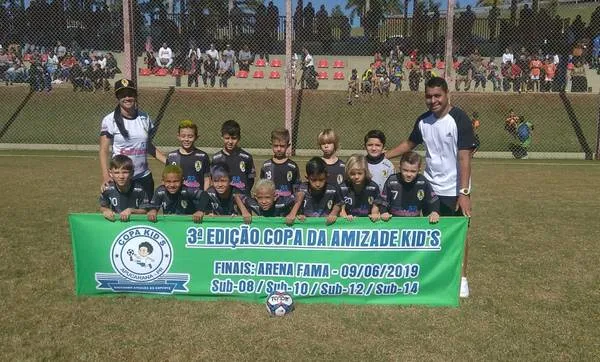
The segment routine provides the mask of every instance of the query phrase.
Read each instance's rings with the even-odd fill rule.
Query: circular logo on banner
[[[244,161],[241,161],[239,165],[241,171],[244,172],[245,172],[245,165]]]
[[[171,244],[167,237],[159,230],[148,226],[134,226],[123,231],[115,238],[111,250],[111,260],[114,270],[127,279],[132,281],[141,282],[145,282],[155,280],[167,272],[170,267],[172,260],[172,249]]]

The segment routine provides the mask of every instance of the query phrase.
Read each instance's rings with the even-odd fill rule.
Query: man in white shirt
[[[471,121],[468,115],[461,109],[450,104],[448,93],[448,85],[443,78],[433,77],[426,84],[425,91],[426,101],[429,111],[419,116],[408,139],[395,148],[385,153],[386,158],[390,159],[412,150],[419,144],[424,144],[426,149],[426,166],[424,175],[431,184],[433,190],[440,199],[440,216],[471,216],[471,204],[470,200],[471,182],[471,166],[472,152],[477,146]],[[469,297],[469,289],[466,274],[468,244],[465,242],[465,252],[463,262],[463,271],[461,281],[460,296],[464,298]]]
[[[173,53],[170,47],[168,47],[166,41],[159,50],[158,52],[159,66],[163,68],[169,68],[173,62]]]

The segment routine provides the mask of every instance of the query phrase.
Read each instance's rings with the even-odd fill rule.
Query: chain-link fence
[[[176,126],[180,119],[193,119],[201,130],[198,147],[219,148],[220,124],[228,118],[241,122],[243,147],[268,151],[270,129],[284,125],[284,82],[288,69],[293,75],[292,121],[294,146],[299,152],[316,148],[316,136],[322,128],[334,128],[340,136],[342,150],[361,150],[365,133],[374,128],[384,130],[392,147],[408,135],[417,116],[425,110],[423,91],[426,80],[437,75],[449,80],[452,102],[472,115],[481,144],[479,154],[509,155],[515,146],[523,142],[519,126],[527,124],[531,152],[544,157],[592,157],[598,144],[598,95],[600,88],[600,9],[594,1],[574,6],[561,2],[507,3],[480,1],[455,10],[452,31],[448,32],[446,4],[427,2],[348,2],[348,8],[313,8],[311,3],[292,2],[292,57],[285,57],[285,3],[235,2],[182,1],[133,3],[133,45],[141,107],[161,123],[155,141],[159,146],[176,147]],[[35,144],[49,145],[96,145],[100,120],[117,104],[109,87],[123,75],[124,54],[122,3],[109,0],[105,3],[62,1],[9,2],[0,8],[0,74],[5,80],[0,88],[1,104],[0,142],[7,147]],[[451,41],[451,59],[446,56],[446,43]]]

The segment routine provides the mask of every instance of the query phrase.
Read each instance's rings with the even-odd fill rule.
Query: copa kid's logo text
[[[114,239],[111,249],[110,257],[113,270],[119,274],[96,273],[97,289],[102,290],[111,290],[115,292],[129,292],[163,294],[183,293],[188,292],[187,284],[190,278],[188,274],[167,274],[173,260],[173,250],[170,240],[159,230],[149,226],[133,226],[123,231]]]

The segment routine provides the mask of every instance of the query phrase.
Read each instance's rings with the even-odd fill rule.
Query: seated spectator
[[[238,56],[238,60],[239,70],[248,71],[249,71],[249,66],[253,64],[254,57],[252,53],[251,53],[247,44],[243,45],[243,49],[239,51]]]
[[[101,68],[100,63],[92,64],[90,74],[90,79],[92,83],[93,91],[101,89],[105,92],[110,91],[110,83],[106,78],[106,74]]]
[[[116,73],[120,73],[116,60],[113,55],[112,53],[108,52],[105,56],[105,60],[106,66],[104,70],[106,75],[105,75],[107,79],[114,79]]]
[[[60,62],[60,78],[63,82],[68,80],[72,77],[70,76],[71,68],[77,63],[78,63],[76,59],[72,56],[70,52],[67,52]]]
[[[189,88],[193,83],[198,88],[198,80],[199,74],[201,70],[201,60],[197,56],[197,52],[192,52],[189,59],[187,60],[187,64],[186,69],[188,77],[188,81],[187,83]]]
[[[67,50],[65,46],[60,42],[62,41],[57,41],[57,45],[54,50],[54,52],[57,56],[60,62],[61,60],[62,62],[62,58],[67,54]]]
[[[151,52],[145,52],[144,60],[144,64],[145,64],[147,69],[149,69],[153,72],[155,71],[157,67],[157,63],[156,58],[155,58],[153,53]]]
[[[5,81],[8,86],[8,79],[6,73],[8,69],[12,66],[12,59],[6,51],[5,49],[1,48],[0,49],[0,74]]]
[[[506,48],[504,53],[502,56],[502,64],[505,64],[509,62],[512,63],[510,64],[514,63],[514,56],[510,48]]]
[[[53,80],[56,73],[59,67],[59,62],[58,58],[54,52],[50,51],[47,58],[46,63],[45,61],[46,70],[49,74],[50,78]]]
[[[229,56],[225,56],[224,53],[219,62],[217,73],[219,77],[219,86],[227,89],[228,79],[233,75],[232,66],[232,60]]]
[[[588,88],[586,73],[582,60],[577,60],[574,65],[574,67],[571,73],[572,80],[571,83],[571,92],[587,92]]]
[[[29,71],[29,81],[31,90],[40,92],[45,88],[49,93],[52,88],[52,79],[49,72],[48,72],[43,63],[39,54],[35,52],[32,56],[31,65]]]
[[[373,74],[373,69],[374,63],[371,63],[369,67],[363,73],[361,77],[361,92],[364,94],[372,94],[373,90],[372,82]]]
[[[5,78],[7,83],[11,85],[14,83],[24,83],[28,78],[28,72],[27,68],[25,68],[21,59],[19,56],[14,56],[11,66],[6,70],[6,74]]]
[[[202,78],[204,86],[207,87],[208,85],[208,80],[210,80],[210,86],[213,87],[215,85],[217,69],[215,64],[215,60],[213,59],[208,55],[206,55],[204,59],[203,64],[204,71],[202,74]]]
[[[404,75],[404,73],[402,67],[402,63],[397,63],[392,67],[391,71],[391,75],[390,79],[393,84],[395,84],[395,91],[401,90],[402,88],[402,82]]]
[[[549,55],[543,65],[544,75],[544,80],[542,88],[542,91],[547,92],[552,92],[553,85],[553,81],[556,71],[556,64],[554,64],[553,60]]]
[[[382,83],[383,79],[387,77],[387,71],[385,66],[383,62],[379,62],[379,65],[376,64],[378,63],[374,63],[375,68],[374,72],[373,87],[375,89],[381,94],[383,94],[383,92]],[[389,83],[388,85],[388,91],[389,89]]]
[[[539,59],[538,59],[537,55],[533,55],[529,63],[530,73],[530,80],[532,85],[531,86],[533,91],[540,91],[540,78],[543,64],[541,60]]]
[[[173,52],[170,47],[168,47],[166,42],[165,41],[160,49],[159,48],[158,55],[158,64],[160,67],[169,69],[171,66],[173,62]]]
[[[493,91],[497,91],[500,90],[501,81],[501,77],[500,70],[497,64],[495,64],[494,59],[495,58],[490,58],[490,59],[487,65],[487,70],[488,74],[487,76],[487,80],[491,81],[493,86]]]
[[[459,92],[461,83],[464,83],[463,91],[469,91],[471,83],[471,74],[473,74],[475,70],[471,61],[471,58],[465,57],[458,67],[457,72],[457,78],[455,86],[455,90]]]
[[[473,90],[477,91],[480,84],[481,84],[482,90],[483,91],[485,91],[486,87],[487,77],[487,70],[486,66],[482,63],[480,63],[476,68],[474,65],[473,72],[473,79],[475,82],[475,89]]]
[[[86,90],[85,85],[85,83],[86,77],[85,77],[83,69],[79,63],[77,61],[70,69],[69,75],[73,88],[74,93],[78,90],[82,91]]]

